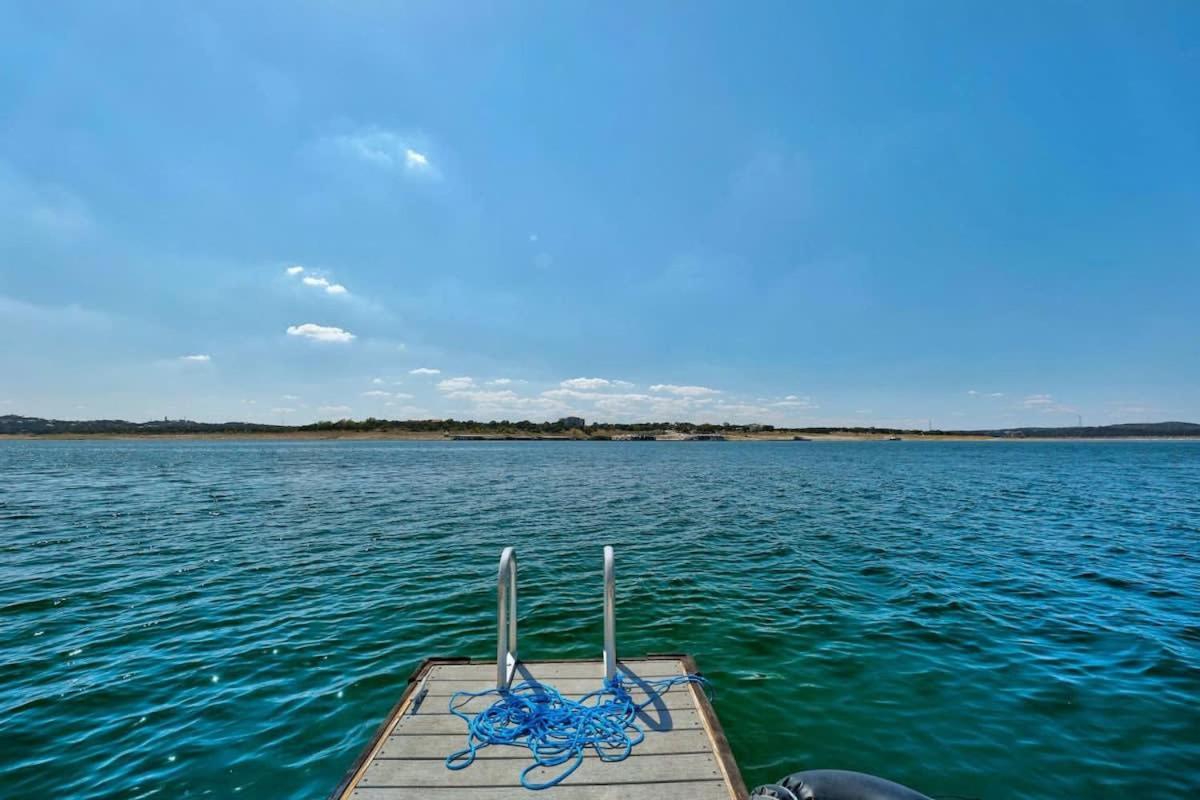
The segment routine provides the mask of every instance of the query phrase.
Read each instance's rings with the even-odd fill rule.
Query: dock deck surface
[[[528,749],[497,745],[482,749],[474,763],[458,772],[445,768],[444,757],[466,746],[467,730],[464,721],[448,712],[449,697],[456,691],[481,691],[495,687],[496,663],[435,660],[427,660],[411,677],[403,696],[330,800],[531,800],[535,797],[564,800],[662,800],[673,796],[693,800],[743,800],[748,795],[717,719],[703,691],[693,684],[673,686],[637,717],[646,737],[623,762],[603,762],[590,750],[577,770],[558,786],[535,792],[520,786],[519,774],[532,761]],[[604,672],[602,661],[520,662],[512,682],[531,681],[549,684],[566,696],[579,697],[600,687]],[[633,683],[695,672],[695,664],[685,655],[620,661],[618,667]],[[462,710],[475,713],[491,705],[495,696],[472,699]],[[529,777],[544,781],[558,774],[558,770],[537,770]],[[635,702],[647,700],[644,688],[632,691]]]

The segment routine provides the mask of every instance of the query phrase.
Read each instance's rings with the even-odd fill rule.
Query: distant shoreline
[[[437,432],[379,431],[290,431],[284,432],[129,433],[82,433],[0,434],[0,441],[10,440],[31,441],[109,440],[114,441],[347,441],[437,441],[454,442],[454,434]],[[980,435],[931,433],[899,435],[899,442],[1128,442],[1200,441],[1200,436],[1151,436],[1009,437]],[[786,442],[798,444],[828,442],[884,442],[895,441],[890,434],[847,433],[805,434],[803,440],[796,440],[793,435],[744,433],[724,435],[724,442]],[[572,441],[584,442],[611,441],[557,436],[512,438],[501,435],[484,436],[455,442],[460,444],[473,443]],[[616,443],[633,446],[655,443],[699,444],[678,439],[660,437],[654,442],[628,441]]]

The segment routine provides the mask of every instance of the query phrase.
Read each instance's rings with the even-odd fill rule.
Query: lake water
[[[1200,443],[591,443],[0,441],[0,797],[323,797],[339,780],[425,655],[495,656],[495,567],[501,547],[515,545],[520,559],[521,653],[525,658],[600,657],[602,544],[616,546],[621,654],[690,651],[716,686],[716,707],[748,785],[806,768],[835,767],[875,772],[932,794],[987,798],[1181,797],[1200,795]]]

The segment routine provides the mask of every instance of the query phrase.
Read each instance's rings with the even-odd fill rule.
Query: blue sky
[[[1200,418],[1200,7],[1192,3],[427,3],[162,3],[0,4],[0,412],[61,417],[240,419],[298,422],[342,416],[643,419],[980,427]]]

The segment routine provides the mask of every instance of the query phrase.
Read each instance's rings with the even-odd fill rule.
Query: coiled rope
[[[619,674],[614,680],[605,682],[601,688],[575,700],[565,697],[552,687],[541,683],[523,682],[505,691],[495,689],[479,692],[457,692],[450,698],[449,710],[468,724],[467,746],[445,758],[446,767],[452,770],[462,769],[473,763],[479,750],[492,745],[507,745],[528,748],[534,761],[521,771],[520,782],[527,789],[538,790],[555,786],[574,772],[583,761],[587,749],[592,748],[602,761],[613,762],[624,760],[645,737],[636,720],[637,714],[655,702],[674,686],[691,683],[709,686],[706,678],[692,674],[636,683]],[[499,697],[488,709],[472,715],[461,710],[471,699],[492,695]],[[535,769],[565,766],[563,770],[545,782],[535,782],[530,776]],[[629,691],[636,686],[646,689],[648,700],[635,704]]]

